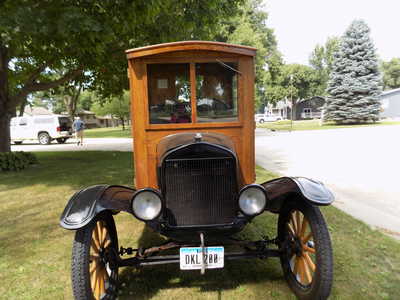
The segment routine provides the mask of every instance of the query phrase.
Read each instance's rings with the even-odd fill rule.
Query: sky
[[[269,15],[268,17],[267,26],[273,29],[278,42],[278,48],[283,55],[285,63],[295,63],[308,64],[308,59],[312,51],[317,44],[324,44],[329,36],[342,36],[346,29],[354,19],[362,19],[366,21],[371,30],[371,37],[374,42],[379,58],[385,60],[389,60],[394,57],[400,57],[400,0],[283,0],[264,0],[264,6]]]

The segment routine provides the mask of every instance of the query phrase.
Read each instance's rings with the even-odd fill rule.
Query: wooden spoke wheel
[[[72,285],[75,299],[95,300],[116,299],[118,284],[118,268],[114,262],[116,256],[118,252],[118,242],[115,224],[111,215],[105,214],[97,218],[88,225],[80,229],[76,233],[73,247],[72,262]]]
[[[333,264],[331,243],[328,230],[323,217],[318,207],[313,206],[299,199],[298,202],[288,202],[282,209],[279,216],[278,227],[278,236],[283,253],[281,257],[281,262],[285,277],[289,285],[299,299],[326,299],[330,294],[333,276]]]

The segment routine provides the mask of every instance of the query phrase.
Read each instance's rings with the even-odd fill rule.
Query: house
[[[324,98],[320,96],[315,96],[308,99],[301,100],[296,103],[296,106],[294,120],[313,119],[317,119],[321,118],[322,110],[323,107],[325,103],[325,98]]]
[[[293,119],[296,120],[312,119],[321,118],[322,110],[325,103],[325,98],[320,96],[315,96],[308,99],[300,100],[296,102]],[[283,99],[274,104],[268,104],[265,110],[265,113],[268,113],[281,116],[285,119],[291,119],[291,101],[287,99]]]
[[[81,110],[76,113],[76,115],[80,117],[83,122],[85,123],[85,127],[89,129],[91,128],[108,127],[115,127],[121,125],[121,121],[112,117],[111,115],[101,116],[96,116],[94,112],[89,111],[85,110]]]
[[[47,109],[43,107],[32,107],[28,105],[24,107],[24,116],[29,116],[46,115],[52,115],[53,113]]]
[[[400,118],[400,88],[395,89],[382,92],[381,97],[380,95],[381,107],[381,115],[380,113],[381,118]]]

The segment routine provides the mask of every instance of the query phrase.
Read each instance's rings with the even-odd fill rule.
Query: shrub
[[[37,163],[38,161],[36,157],[33,153],[20,151],[21,152],[8,152],[0,153],[0,171],[19,171],[29,166],[29,165]]]

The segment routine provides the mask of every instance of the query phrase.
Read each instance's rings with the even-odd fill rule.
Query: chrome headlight
[[[265,189],[261,185],[254,184],[248,185],[243,188],[240,192],[239,197],[239,206],[241,211],[246,215],[250,216],[254,216],[259,214],[263,212],[266,206],[267,200]]]
[[[135,216],[139,219],[145,221],[149,221],[154,219],[160,215],[162,208],[162,203],[160,194],[156,190],[147,188],[149,189],[138,190],[133,196],[131,206],[132,206],[132,210]]]

